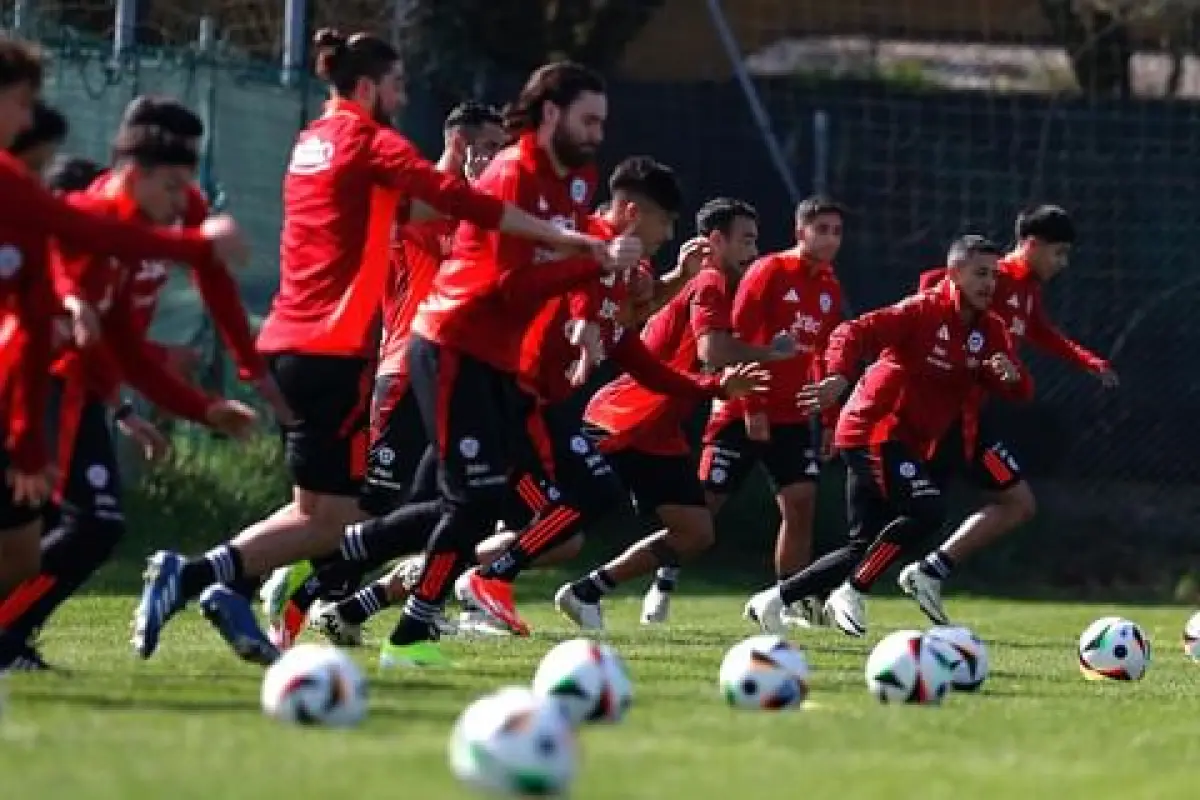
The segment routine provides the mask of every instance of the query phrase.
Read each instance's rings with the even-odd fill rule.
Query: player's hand
[[[11,468],[5,472],[6,483],[10,486],[14,504],[35,508],[40,507],[49,499],[53,484],[53,472],[49,469],[34,473],[26,473]]]
[[[249,246],[239,227],[233,218],[227,215],[218,215],[207,218],[201,226],[201,230],[205,238],[212,243],[215,254],[222,263],[231,268],[238,268],[246,265],[249,259]]]
[[[790,358],[796,354],[796,343],[794,338],[790,333],[782,332],[773,337],[770,344],[770,348],[772,355],[772,359],[779,360]]]
[[[720,381],[721,397],[726,400],[736,400],[752,394],[766,393],[770,379],[770,374],[757,363],[742,363],[727,367],[723,370]]]
[[[595,323],[572,319],[567,326],[566,334],[569,342],[580,350],[578,357],[571,365],[568,372],[568,378],[572,386],[577,388],[586,384],[595,366],[599,365],[605,358],[603,343],[599,327]]]
[[[766,413],[749,413],[744,416],[744,422],[748,440],[756,442],[766,442],[770,441],[770,427],[769,420]]]
[[[300,420],[290,406],[274,378],[268,374],[253,381],[253,386],[258,394],[270,407],[278,423],[285,427],[295,425]]]
[[[214,402],[210,405],[206,413],[206,423],[214,430],[236,439],[242,439],[251,434],[258,419],[257,413],[247,405],[233,400],[222,399]]]
[[[130,414],[117,422],[117,426],[122,433],[135,441],[140,447],[144,457],[148,462],[155,463],[165,459],[170,452],[170,441],[150,422],[135,414]]]
[[[101,336],[101,325],[99,316],[93,306],[76,296],[72,295],[63,299],[63,306],[71,316],[71,334],[76,346],[82,349],[90,346],[98,342]]]
[[[436,167],[439,171],[449,174],[461,174],[467,162],[468,143],[466,138],[460,130],[453,130],[446,134],[443,153],[437,162]]]
[[[601,262],[606,271],[620,273],[628,272],[640,263],[643,253],[643,247],[640,239],[631,235],[621,235],[606,244],[604,258]]]
[[[997,353],[986,360],[985,365],[1004,383],[1016,383],[1020,377],[1020,373],[1018,369],[1011,359],[1005,353]]]
[[[1119,387],[1120,383],[1117,373],[1110,367],[1106,367],[1095,372],[1104,389],[1115,389]]]
[[[196,369],[200,366],[202,355],[200,351],[193,347],[172,345],[165,348],[167,358],[166,365],[173,373],[186,377],[193,375]]]
[[[797,394],[797,405],[810,414],[817,414],[837,404],[849,385],[847,379],[839,375],[833,375],[806,386]]]
[[[678,255],[676,268],[688,278],[694,277],[703,268],[705,261],[712,255],[712,247],[707,238],[703,237],[695,237],[682,244]]]
[[[827,463],[832,460],[834,453],[834,430],[832,427],[822,428],[819,454],[819,458],[822,463]]]

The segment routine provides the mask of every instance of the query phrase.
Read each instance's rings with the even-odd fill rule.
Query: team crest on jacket
[[[823,313],[827,313],[831,310],[832,302],[831,296],[828,293],[822,292],[819,297],[819,302],[820,308]]]
[[[13,277],[20,269],[23,262],[23,258],[21,250],[12,245],[4,245],[0,247],[0,277],[5,279]]]
[[[973,354],[977,354],[983,349],[984,341],[983,335],[978,331],[972,331],[968,338],[967,345],[968,351]]]
[[[581,178],[576,177],[570,184],[570,194],[572,199],[575,203],[580,204],[584,202],[586,198],[588,190],[587,183]]]

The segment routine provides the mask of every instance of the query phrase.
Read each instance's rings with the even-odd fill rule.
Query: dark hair
[[[678,213],[683,205],[682,191],[674,171],[669,167],[647,156],[634,156],[626,159],[618,164],[609,178],[609,189],[614,196],[621,192],[637,195],[650,201],[669,213]]]
[[[399,55],[393,46],[373,34],[362,32],[356,33],[348,37],[335,29],[327,28],[317,31],[312,42],[316,53],[316,74],[332,85],[338,95],[347,96],[352,94],[359,80],[364,77],[376,82],[382,79],[399,60]]]
[[[729,234],[735,219],[739,217],[757,221],[758,217],[757,211],[747,202],[737,199],[725,197],[720,197],[707,201],[696,214],[696,226],[699,234],[705,236],[715,231],[719,231],[724,234]]]
[[[456,106],[448,113],[443,125],[443,130],[448,131],[459,128],[478,128],[488,124],[502,126],[503,118],[500,112],[492,106],[474,101],[467,101]]]
[[[822,195],[814,195],[803,200],[796,207],[795,216],[796,222],[801,225],[808,225],[823,215],[835,215],[844,220],[846,216],[846,210],[843,206],[830,198]]]
[[[67,138],[69,127],[66,118],[58,111],[39,100],[35,103],[32,125],[19,133],[9,148],[10,152],[17,156],[45,144],[60,144]]]
[[[1021,212],[1018,216],[1016,224],[1016,234],[1018,241],[1032,237],[1049,244],[1072,244],[1075,240],[1076,234],[1074,225],[1068,212],[1056,205],[1043,205]]]
[[[22,39],[0,35],[0,89],[5,89],[25,83],[36,90],[41,88],[43,76],[43,53],[37,45]]]
[[[179,100],[166,96],[141,95],[128,104],[121,119],[120,127],[127,128],[138,126],[155,126],[178,137],[199,139],[204,135],[205,127],[201,118]]]
[[[45,178],[47,186],[52,190],[61,192],[82,191],[86,189],[104,172],[104,168],[97,163],[83,157],[59,156],[52,163],[48,169]]]
[[[528,79],[515,102],[505,107],[503,114],[505,127],[512,133],[536,129],[542,123],[543,107],[546,101],[565,109],[573,103],[585,92],[604,94],[606,90],[604,79],[596,72],[580,64],[567,61],[560,61],[544,65],[533,72]]]
[[[958,238],[951,244],[946,258],[948,266],[954,266],[974,256],[984,255],[997,256],[1004,255],[1001,247],[993,241],[984,236],[976,234],[968,234]]]

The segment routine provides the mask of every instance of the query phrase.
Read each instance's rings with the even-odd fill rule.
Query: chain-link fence
[[[1009,413],[1011,437],[1039,484],[1048,531],[1061,526],[1185,530],[1200,519],[1200,469],[1190,456],[1200,450],[1194,363],[1200,332],[1192,317],[1200,292],[1191,264],[1198,246],[1200,81],[1195,3],[1188,0],[1107,4],[1061,0],[849,0],[832,4],[818,0],[643,0],[633,3],[437,0],[434,7],[421,0],[312,4],[298,31],[333,22],[393,34],[427,59],[410,65],[417,108],[405,125],[428,135],[449,103],[467,96],[502,102],[529,65],[562,54],[584,56],[613,76],[607,160],[648,152],[677,167],[693,208],[715,193],[744,196],[764,214],[764,247],[788,245],[792,203],[815,188],[832,192],[854,211],[838,270],[855,310],[889,303],[913,287],[919,271],[937,264],[949,239],[970,228],[1009,241],[1015,213],[1031,202],[1057,202],[1072,211],[1081,235],[1070,269],[1047,289],[1050,310],[1064,330],[1113,361],[1123,380],[1119,391],[1105,394],[1093,378],[1032,355],[1039,391],[1035,404]],[[56,55],[48,93],[73,119],[72,149],[100,158],[122,106],[139,91],[176,94],[200,108],[213,134],[205,178],[249,230],[255,247],[254,267],[243,277],[247,303],[262,312],[275,283],[280,180],[289,144],[298,126],[318,110],[324,91],[301,69],[287,87],[280,83],[290,3],[243,0],[185,6],[145,2],[138,45],[113,61],[111,6],[68,0],[39,3],[38,33]],[[163,336],[200,328],[195,300],[182,293],[164,304]],[[431,56],[416,45],[447,41]]]

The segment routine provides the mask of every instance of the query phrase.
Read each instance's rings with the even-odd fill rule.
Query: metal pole
[[[138,13],[137,0],[118,0],[116,5],[114,27],[114,56],[120,57],[127,52],[137,47],[137,33]]]
[[[818,110],[813,113],[813,188],[815,194],[828,195],[830,147],[829,135],[829,114],[823,110]]]
[[[28,35],[32,33],[36,27],[35,12],[35,0],[16,0],[14,11],[14,18],[13,22],[15,30],[22,35]]]
[[[307,52],[308,14],[308,0],[285,0],[284,13],[284,28],[283,35],[284,43],[282,61],[281,82],[284,86],[291,87],[295,86],[304,70]]]

